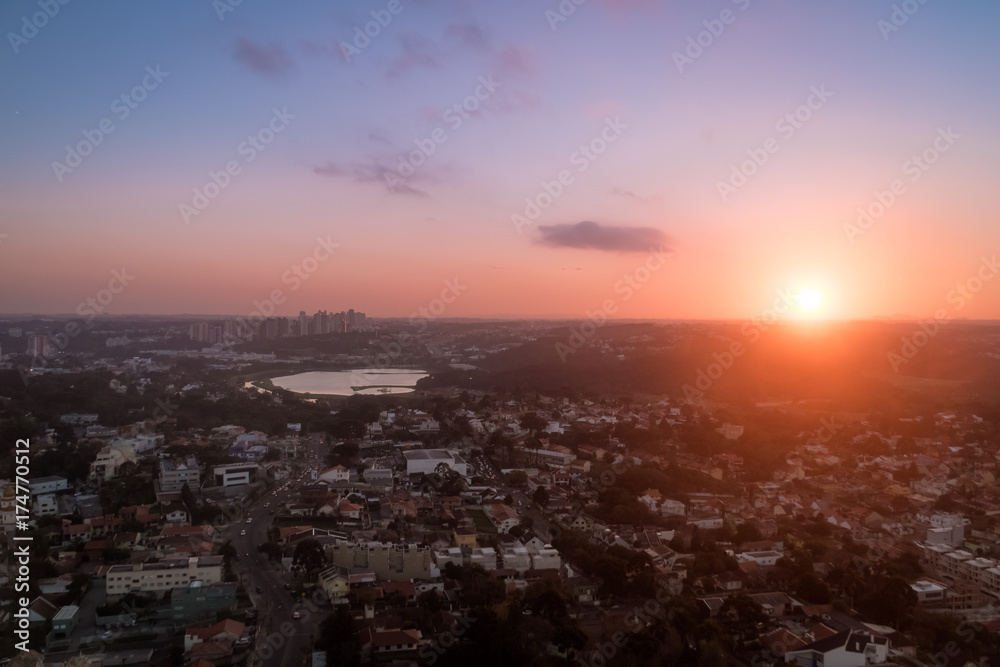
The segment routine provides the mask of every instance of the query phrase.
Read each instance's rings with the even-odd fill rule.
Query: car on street
[[[241,536],[245,536],[246,534],[246,530],[241,530],[240,534]]]
[[[301,615],[299,611],[295,611],[293,614],[293,619],[297,619],[301,618]]]

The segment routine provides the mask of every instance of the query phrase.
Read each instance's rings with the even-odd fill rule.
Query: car
[[[246,530],[241,530],[240,534],[241,536],[245,536],[246,534]]]
[[[252,523],[252,517],[250,517],[246,519],[246,523],[248,524]]]
[[[109,629],[101,634],[101,638],[103,639],[107,639],[111,637],[112,633]]]
[[[301,618],[301,615],[299,611],[295,611],[293,614],[292,618],[294,619],[298,619]]]

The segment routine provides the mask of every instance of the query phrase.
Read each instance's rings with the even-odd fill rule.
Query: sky
[[[81,304],[103,293],[106,313],[277,315],[354,308],[374,317],[405,317],[433,306],[440,317],[751,318],[781,303],[786,317],[850,319],[892,317],[1000,318],[998,203],[1000,4],[985,0],[766,1],[520,0],[498,3],[452,0],[133,2],[7,1],[0,5],[0,119],[0,313],[80,313]]]

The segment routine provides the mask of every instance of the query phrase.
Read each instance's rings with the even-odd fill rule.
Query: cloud
[[[654,201],[662,201],[661,197],[654,195],[644,197],[631,190],[615,187],[611,191],[612,194],[627,198],[633,199],[640,202],[647,203]]]
[[[273,78],[283,78],[292,72],[295,68],[294,62],[288,52],[281,46],[275,43],[266,45],[258,44],[247,38],[240,36],[237,40],[235,54],[236,60],[260,75]]]
[[[402,179],[391,169],[375,163],[352,163],[345,165],[339,165],[328,161],[326,165],[313,168],[315,174],[337,178],[344,178],[356,183],[382,183],[390,194],[395,194],[422,197],[428,196],[427,192],[411,185],[407,181],[415,178],[416,174],[406,180]]]
[[[453,24],[446,27],[445,32],[445,36],[448,40],[456,42],[461,47],[479,51],[488,51],[491,47],[489,38],[483,30],[478,26],[474,24]]]
[[[647,227],[619,227],[605,226],[592,221],[583,221],[579,223],[547,226],[539,226],[540,237],[537,242],[543,246],[598,250],[612,252],[647,252],[652,248],[666,247],[669,239],[661,230]]]
[[[528,48],[513,46],[508,46],[495,56],[494,66],[500,77],[511,78],[517,76],[533,76],[537,69],[535,52]]]
[[[434,53],[433,43],[417,32],[408,32],[400,35],[399,39],[402,49],[402,53],[394,59],[387,72],[388,76],[398,76],[417,67],[425,67],[433,69],[437,69],[440,65]]]

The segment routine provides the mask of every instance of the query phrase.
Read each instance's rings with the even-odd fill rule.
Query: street
[[[258,629],[252,653],[261,659],[250,664],[265,667],[287,667],[306,664],[314,630],[325,616],[311,602],[296,602],[285,587],[285,583],[264,554],[258,551],[258,546],[268,540],[267,532],[281,505],[296,496],[292,491],[305,482],[309,472],[295,472],[291,478],[276,484],[272,490],[245,507],[242,517],[228,526],[238,559],[234,564],[235,571],[258,611]],[[326,448],[320,443],[311,443],[308,457],[302,460],[304,471],[321,464]],[[303,619],[293,619],[296,609],[308,610]],[[266,648],[270,637],[272,650]],[[305,475],[300,483],[299,475]],[[318,463],[313,459],[319,457]]]

